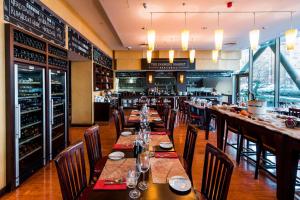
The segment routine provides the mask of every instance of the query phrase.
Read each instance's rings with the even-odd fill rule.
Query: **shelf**
[[[19,145],[21,145],[31,141],[41,136],[41,134],[37,134],[39,135],[36,135],[19,143]]]
[[[48,58],[50,56],[61,60],[68,61],[68,58],[61,57],[54,54],[52,54],[48,52]]]
[[[62,69],[65,70],[67,70],[68,66],[59,66],[48,64],[49,67]]]
[[[37,62],[24,59],[22,59],[14,57],[14,59],[13,57],[14,61],[25,63],[38,66],[46,66],[44,67],[48,66],[44,63]]]
[[[42,83],[40,82],[18,82],[18,84],[23,85],[39,85]]]
[[[21,130],[29,127],[32,126],[36,125],[41,123],[43,121],[39,121],[37,122],[36,122],[26,125],[22,127],[21,126]]]
[[[63,85],[63,83],[52,83],[51,81],[51,85]]]
[[[20,47],[33,51],[40,53],[45,55],[47,53],[45,51],[38,49],[25,45],[21,43],[19,43],[15,41],[14,40],[14,45]]]
[[[54,104],[53,107],[64,105],[64,103],[57,103],[59,104]]]
[[[39,147],[37,148],[25,155],[20,158],[19,161],[20,161],[31,155],[36,152],[42,149],[42,147]]]
[[[56,136],[57,137],[52,138],[52,141],[54,141],[59,138],[65,135],[63,134],[65,133],[62,133]]]
[[[18,99],[25,99],[36,98],[40,98],[41,96],[42,95],[38,95],[34,96],[30,96],[20,97],[19,95]]]
[[[56,115],[52,118],[60,117],[58,116],[63,116],[64,114],[65,113],[61,113]]]
[[[64,123],[62,123],[52,128],[53,129],[55,129],[59,127],[64,125]]]
[[[39,109],[30,110],[21,112],[21,114],[26,114],[34,112],[41,111],[41,108],[37,108]]]
[[[52,93],[51,95],[55,96],[64,95],[64,93]]]

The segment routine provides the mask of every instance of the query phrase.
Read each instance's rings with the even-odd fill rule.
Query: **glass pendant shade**
[[[156,34],[155,30],[151,29],[152,30],[148,30],[147,36],[148,42],[148,50],[149,50],[153,51],[155,46]]]
[[[217,50],[213,50],[212,53],[212,61],[216,63],[218,60],[218,55],[219,51]]]
[[[152,57],[152,51],[151,50],[147,50],[147,63],[151,63]]]
[[[183,31],[182,29],[181,36],[182,50],[184,51],[188,50],[189,38],[189,30],[185,29]]]
[[[190,63],[194,63],[195,57],[195,50],[193,49],[189,51],[189,55]]]
[[[215,31],[215,48],[216,50],[220,50],[222,49],[223,39],[224,30],[222,29],[218,29],[216,30]]]
[[[295,49],[296,41],[298,30],[296,29],[290,29],[285,32],[286,48],[289,52],[290,51]]]
[[[256,50],[257,49],[259,45],[259,41],[260,31],[257,29],[253,29],[255,30],[251,30],[249,33],[250,46],[252,50]]]
[[[174,61],[174,50],[169,50],[169,63],[173,63]]]

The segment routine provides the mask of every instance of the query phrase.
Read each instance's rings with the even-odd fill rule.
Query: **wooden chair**
[[[103,157],[102,154],[101,147],[101,143],[99,131],[99,125],[95,125],[85,130],[84,137],[85,139],[88,156],[90,168],[90,171],[89,184],[92,184],[100,176],[103,169],[107,160],[107,156]]]
[[[192,166],[194,154],[194,152],[197,136],[197,129],[193,126],[189,124],[187,130],[185,142],[183,157],[183,166],[193,185],[192,170]]]
[[[121,134],[120,122],[119,115],[118,111],[116,109],[113,113],[114,123],[115,123],[116,135],[116,141],[117,141]]]
[[[228,157],[227,155],[217,148],[212,145],[208,143],[206,146],[203,173],[202,177],[201,196],[202,197],[198,199],[217,200],[226,200],[228,193],[232,174],[234,166],[232,161]]]
[[[173,109],[174,110],[171,110],[170,118],[169,122],[169,126],[167,127],[169,127],[168,131],[169,137],[173,144],[174,147],[174,130],[176,121],[177,111]]]
[[[122,106],[120,106],[118,110],[120,115],[121,123],[121,128],[124,132],[125,129],[133,129],[131,130],[135,129],[136,125],[137,124],[132,123],[128,123],[125,117],[125,115],[124,110]]]
[[[300,109],[298,108],[289,108],[289,114],[290,116],[294,116],[300,118]]]
[[[201,116],[200,113],[196,113],[195,110],[198,110],[189,104],[187,106],[188,111],[187,109],[187,111],[188,115],[187,113],[187,120],[188,118],[187,122],[191,124],[195,124],[201,127],[202,126],[203,128],[204,124],[204,113],[203,111]]]
[[[159,122],[155,123],[152,125],[153,129],[168,129],[168,125],[170,110],[170,106],[168,105],[164,105],[163,113],[164,114],[160,115],[163,121],[163,123]]]
[[[92,187],[87,187],[86,171],[85,167],[84,152],[83,143],[84,142],[80,141],[69,147],[59,154],[54,160],[56,166],[62,195],[64,200],[82,200],[87,199],[88,195],[92,190]]]

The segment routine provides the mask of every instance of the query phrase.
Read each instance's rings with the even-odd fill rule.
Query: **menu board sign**
[[[97,47],[93,46],[93,61],[98,64],[108,68],[112,69],[112,59],[104,53],[99,49]]]
[[[84,57],[91,59],[92,57],[92,46],[90,42],[86,39],[79,33],[70,27],[69,26],[68,35],[68,44],[69,50],[73,51],[78,54]]]
[[[46,39],[54,42],[62,46],[65,46],[65,23],[60,20],[55,16],[40,3],[40,1],[30,0],[4,0],[4,19],[9,22],[16,25],[21,27]]]
[[[165,70],[172,71],[172,70],[176,71],[195,70],[195,61],[194,63],[190,63],[189,59],[183,58],[176,58],[173,63],[169,63],[169,59],[152,59],[151,63],[147,63],[147,59],[142,59],[141,62],[142,70]]]

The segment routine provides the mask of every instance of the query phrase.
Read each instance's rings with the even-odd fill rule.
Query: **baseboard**
[[[70,125],[72,126],[70,127],[88,127],[93,125],[95,124],[78,124],[74,123]]]

